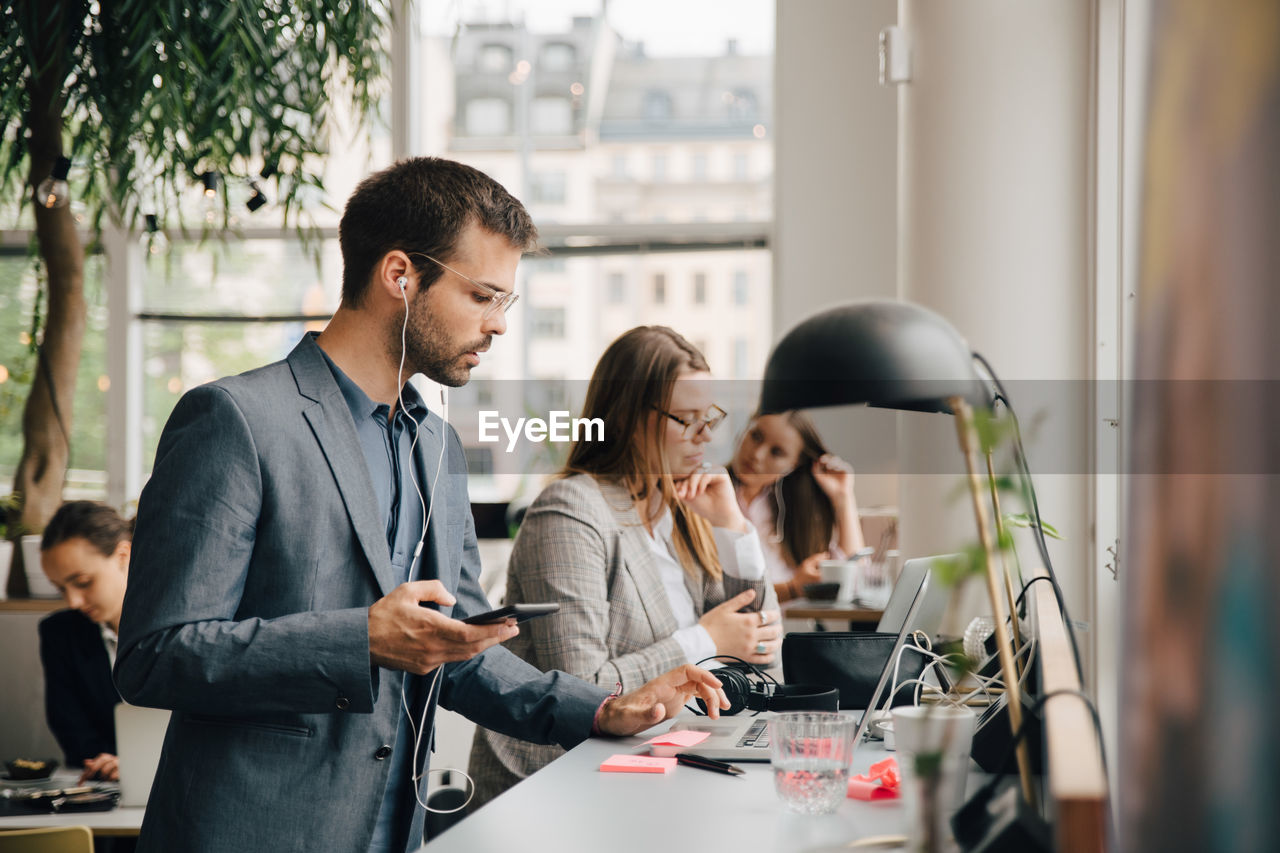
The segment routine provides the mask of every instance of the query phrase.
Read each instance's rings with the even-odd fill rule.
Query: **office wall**
[[[878,85],[878,33],[897,16],[895,0],[786,0],[777,4],[775,88],[775,130],[774,340],[815,311],[859,298],[896,298],[897,189],[896,179],[897,111],[895,90]],[[863,507],[897,503],[897,446],[895,413],[845,407],[813,413],[833,450],[855,463],[857,497]]]

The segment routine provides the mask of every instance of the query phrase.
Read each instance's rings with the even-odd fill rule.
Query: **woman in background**
[[[110,675],[116,656],[116,639],[125,590],[133,526],[107,505],[89,501],[72,501],[60,507],[44,531],[41,544],[41,563],[46,576],[60,591],[69,609],[56,612],[39,622],[40,650],[45,679],[45,704],[47,723],[63,751],[67,767],[83,767],[82,781],[93,778],[115,781],[119,776],[114,724],[114,708],[121,700]]]
[[[854,491],[854,475],[851,466],[829,453],[809,416],[795,410],[787,413],[754,417],[738,444],[729,468],[740,509],[757,528],[764,542],[770,578],[779,602],[801,596],[804,585],[821,581],[819,566],[822,560],[847,558],[865,546]]]
[[[514,543],[505,603],[557,602],[559,613],[528,622],[507,646],[540,670],[559,669],[622,692],[678,665],[725,653],[765,667],[772,662],[782,640],[777,605],[765,575],[764,555],[757,534],[739,510],[727,473],[704,462],[702,449],[725,414],[712,400],[709,367],[700,352],[670,328],[646,325],[625,333],[608,347],[593,371],[582,416],[604,420],[604,439],[574,441],[560,478],[547,487],[529,508]],[[559,747],[535,745],[478,728],[469,764],[479,806],[564,753]]]

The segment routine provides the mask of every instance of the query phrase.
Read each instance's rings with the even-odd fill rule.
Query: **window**
[[[573,69],[576,63],[576,49],[574,45],[562,42],[549,42],[542,47],[539,65],[539,69],[545,71],[568,71]]]
[[[692,162],[692,169],[693,179],[697,181],[704,181],[708,179],[708,155],[704,152],[698,152],[693,155]]]
[[[655,153],[652,158],[652,180],[655,182],[662,182],[666,180],[667,176],[667,156],[663,153]]]
[[[747,152],[736,152],[733,156],[733,176],[735,180],[747,180],[749,177],[749,162]]]
[[[644,95],[643,117],[650,121],[663,121],[671,118],[673,110],[671,97],[666,91],[658,90],[650,90]]]
[[[612,166],[611,171],[612,177],[616,179],[625,179],[628,174],[628,159],[626,153],[615,153],[611,159]]]
[[[536,97],[532,104],[530,123],[532,133],[539,135],[568,135],[573,133],[572,105],[566,97]]]
[[[653,276],[653,302],[658,305],[665,304],[666,298],[666,277],[664,273],[658,273]]]
[[[743,379],[749,377],[750,363],[750,342],[744,338],[735,338],[733,342],[733,377],[739,379]]]
[[[565,308],[560,306],[552,307],[537,307],[532,310],[531,332],[534,337],[540,339],[565,339]]]
[[[606,300],[609,305],[623,305],[627,300],[626,278],[624,273],[617,272],[613,272],[608,275],[606,293]]]
[[[739,270],[734,273],[732,288],[732,297],[734,305],[739,306],[745,306],[749,304],[749,277],[746,271]]]
[[[530,180],[530,197],[532,202],[548,204],[563,204],[566,200],[566,187],[567,177],[565,173],[561,171],[553,172],[538,172],[531,175]]]
[[[757,102],[755,93],[746,89],[739,89],[734,91],[728,100],[729,112],[732,118],[745,121],[755,119],[757,112]]]
[[[476,136],[493,136],[506,135],[511,132],[511,111],[509,103],[503,99],[495,97],[478,97],[467,103],[465,124],[467,133]]]
[[[512,49],[506,45],[490,43],[482,46],[478,54],[477,66],[481,71],[493,73],[507,73],[512,65]]]
[[[702,271],[694,274],[693,302],[697,305],[706,305],[707,276]]]

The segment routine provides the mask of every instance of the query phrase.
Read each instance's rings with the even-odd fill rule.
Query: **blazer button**
[[[392,754],[393,750],[389,745],[383,745],[376,750],[373,757],[377,760],[384,760]]]
[[[346,710],[349,706],[349,700],[345,697],[339,697],[336,701],[336,707],[340,710]]]

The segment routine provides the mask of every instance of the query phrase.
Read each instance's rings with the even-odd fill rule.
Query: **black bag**
[[[784,682],[827,685],[839,689],[839,708],[866,710],[898,637],[896,633],[848,632],[819,632],[787,633],[781,647]],[[925,656],[911,650],[915,645],[909,637],[901,655],[897,683],[919,678],[927,662]],[[892,697],[892,706],[911,704],[915,685],[908,685]],[[886,699],[883,695],[878,698],[882,707]],[[885,693],[893,686],[886,684]]]

